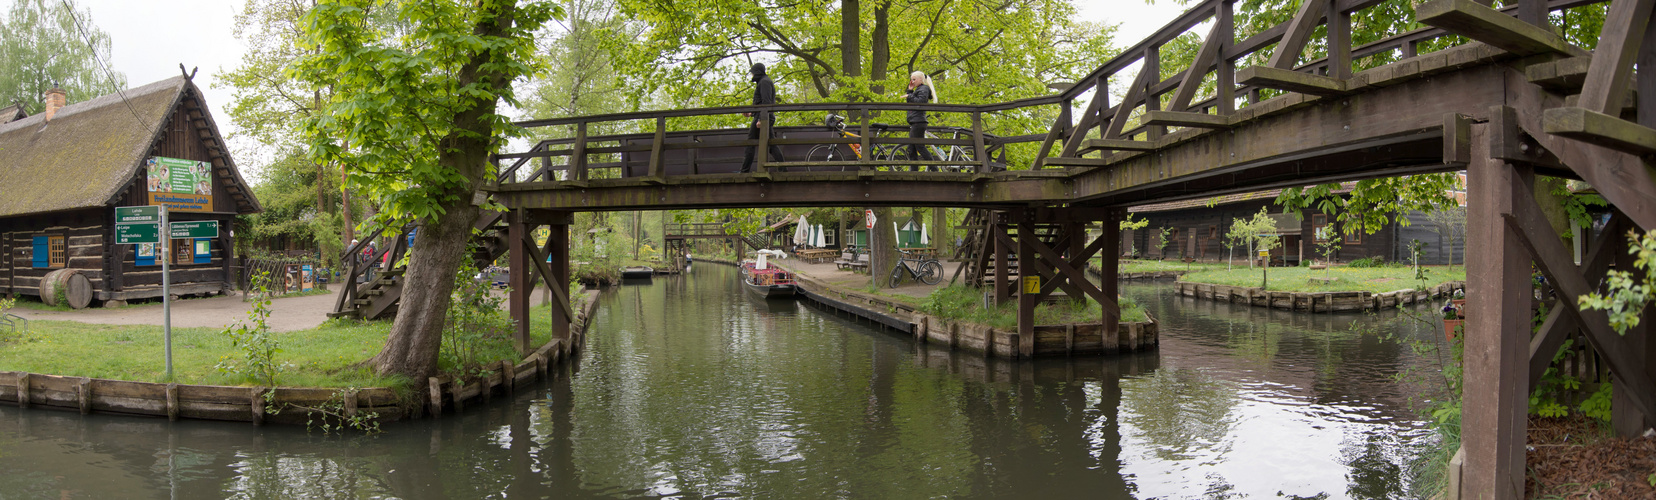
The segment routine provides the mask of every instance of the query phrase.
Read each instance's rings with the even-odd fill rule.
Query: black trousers
[[[753,171],[756,150],[756,146],[747,146],[744,161],[740,172],[745,173],[749,173]],[[783,161],[783,156],[779,147],[774,144],[769,144],[767,150],[769,153],[769,157],[768,161],[774,161],[778,162]],[[750,123],[750,127],[748,130],[748,140],[758,140],[760,133],[760,129],[756,123]],[[774,120],[771,125],[774,127]]]
[[[932,155],[927,145],[911,144],[909,157],[911,161],[930,161],[938,159]],[[926,122],[910,123],[909,138],[924,138],[927,126]],[[923,170],[931,171],[931,167],[922,167]]]

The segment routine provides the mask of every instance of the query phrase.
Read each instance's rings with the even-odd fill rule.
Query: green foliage
[[[479,376],[489,373],[482,366],[503,359],[516,358],[512,343],[512,333],[516,323],[501,314],[504,298],[491,292],[490,283],[473,279],[478,271],[467,259],[463,259],[459,271],[455,274],[451,305],[445,319],[439,365],[447,371],[458,373],[464,376]]]
[[[235,359],[228,355],[221,357],[215,367],[221,373],[238,375],[248,381],[266,387],[277,387],[277,378],[288,366],[284,363],[278,363],[275,358],[282,350],[279,343],[266,323],[271,314],[268,283],[270,278],[267,273],[259,273],[252,277],[251,288],[257,291],[246,319],[226,327],[221,334],[229,338],[232,346],[240,350],[240,360]]]
[[[1170,229],[1166,227],[1163,227],[1158,229],[1156,247],[1161,258],[1165,258],[1165,249],[1170,243],[1169,239]]]
[[[0,331],[0,344],[31,342],[37,340],[41,340],[39,336],[31,334],[28,323],[22,323],[10,329]],[[12,299],[0,299],[0,318],[3,318],[16,306],[17,302],[15,298]]]
[[[1388,292],[1411,286],[1401,284],[1413,279],[1415,272],[1405,267],[1390,267],[1358,268],[1345,265],[1333,267],[1325,271],[1315,271],[1305,267],[1279,267],[1270,269],[1272,291],[1317,292],[1367,291],[1377,293]],[[1218,268],[1184,274],[1180,281],[1249,287],[1259,286],[1259,272],[1240,268],[1233,270]],[[1465,279],[1464,269],[1458,268],[1452,271],[1436,266],[1431,266],[1433,272],[1429,275],[1428,286]],[[1311,282],[1313,277],[1334,279],[1331,283]]]
[[[1605,422],[1611,421],[1612,417],[1611,405],[1612,399],[1612,383],[1601,383],[1599,388],[1582,402],[1578,408],[1584,415]]]
[[[1544,372],[1536,387],[1529,396],[1529,413],[1549,418],[1567,416],[1569,412],[1568,400],[1570,396],[1581,389],[1581,380],[1571,375],[1565,374],[1559,369],[1559,364],[1570,354],[1575,339],[1568,339],[1556,352],[1549,366]]]
[[[1459,186],[1459,177],[1452,173],[1445,173],[1371,179],[1352,182],[1350,193],[1337,193],[1343,186],[1338,183],[1284,189],[1274,202],[1291,212],[1302,212],[1314,208],[1335,218],[1344,234],[1373,234],[1395,221],[1400,227],[1409,225],[1409,219],[1398,215],[1414,210],[1429,213],[1458,204],[1447,192]]]
[[[1387,264],[1384,257],[1379,256],[1356,259],[1345,265],[1348,267],[1357,268],[1379,268],[1386,267]]]
[[[22,103],[30,115],[43,111],[43,93],[55,86],[67,91],[69,103],[82,102],[126,88],[126,79],[122,73],[104,70],[110,62],[111,49],[110,37],[93,23],[89,10],[78,8],[73,1],[15,0],[0,23],[0,28],[6,35],[0,38],[0,68],[6,68],[6,78],[0,78],[0,106],[15,102]]]
[[[999,307],[986,307],[983,290],[960,285],[939,288],[917,305],[919,311],[942,318],[983,324],[1002,329],[1017,328],[1015,303],[1010,302]],[[1101,317],[1102,311],[1096,302],[1088,300],[1053,304],[1041,304],[1036,307],[1035,315],[1036,325],[1045,325],[1075,323],[1097,323]],[[1138,322],[1147,321],[1148,317],[1136,301],[1123,297],[1118,297],[1122,322]]]
[[[1133,218],[1134,214],[1130,213],[1119,223],[1119,230],[1136,230],[1141,229],[1147,226],[1149,222],[1147,219],[1135,220]]]
[[[1625,335],[1627,329],[1640,325],[1640,315],[1656,293],[1656,278],[1652,274],[1651,268],[1656,262],[1656,233],[1646,232],[1641,236],[1635,231],[1629,231],[1629,254],[1636,255],[1634,267],[1638,269],[1638,274],[1628,270],[1613,270],[1608,272],[1604,293],[1597,292],[1580,296],[1577,301],[1583,310],[1602,310],[1607,312],[1610,324],[1617,332]]]
[[[331,88],[335,91],[322,112],[310,116],[301,125],[312,162],[348,165],[346,186],[380,203],[383,219],[434,219],[452,206],[469,200],[482,178],[485,161],[472,165],[461,157],[488,153],[463,149],[461,145],[481,143],[491,149],[519,130],[508,117],[494,112],[497,101],[516,106],[512,82],[542,69],[532,35],[548,20],[561,15],[561,7],[551,3],[496,0],[469,3],[455,0],[339,0],[318,3],[304,15],[299,49],[307,53],[290,66],[289,75],[306,82],[314,89]],[[389,20],[377,18],[383,8]]]

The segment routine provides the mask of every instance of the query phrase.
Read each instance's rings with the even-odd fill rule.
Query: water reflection
[[[1013,363],[921,344],[799,302],[757,300],[739,289],[729,266],[701,266],[694,273],[606,292],[585,357],[554,380],[453,416],[393,424],[383,436],[341,438],[307,434],[303,429],[0,409],[0,498],[412,498],[849,497],[864,498],[1085,496],[1091,498],[1192,498],[1231,497],[1382,498],[1407,496],[1408,455],[1426,436],[1388,376],[1421,362],[1401,347],[1348,332],[1345,325],[1361,316],[1297,315],[1171,297],[1164,285],[1135,285],[1126,290],[1165,322],[1159,353]]]

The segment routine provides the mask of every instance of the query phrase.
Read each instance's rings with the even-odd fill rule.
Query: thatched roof
[[[8,123],[14,121],[24,118],[28,116],[21,104],[14,104],[0,108],[0,124]]]
[[[207,148],[220,156],[215,163],[219,183],[234,193],[238,213],[255,213],[261,209],[229,157],[222,138],[207,112],[199,91],[189,79],[181,76],[63,107],[48,123],[43,113],[0,124],[0,217],[108,206],[119,200],[127,187],[138,179],[143,161],[149,156],[177,109],[200,110],[201,117],[191,117],[198,127],[210,132],[199,138]]]

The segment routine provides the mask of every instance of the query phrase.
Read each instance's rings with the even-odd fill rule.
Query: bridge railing
[[[1055,104],[1056,100],[1028,100],[1015,108],[969,105],[878,103],[820,103],[687,109],[623,113],[519,122],[521,126],[532,128],[564,127],[573,131],[571,135],[539,141],[527,152],[495,155],[497,178],[500,183],[607,178],[666,178],[675,176],[738,172],[748,147],[764,152],[773,146],[781,150],[781,157],[756,158],[756,171],[825,171],[868,170],[910,172],[920,171],[981,173],[1006,170],[1006,145],[1039,140],[1041,135],[1005,137],[984,131],[985,113],[1024,112],[1031,106]],[[745,113],[774,113],[781,122],[813,124],[761,128],[758,140],[748,138],[748,129],[670,129],[670,121],[729,121]],[[907,122],[881,123],[880,115],[913,110],[926,111],[938,125],[927,126],[928,138],[908,138]],[[910,158],[910,144],[926,148],[932,159]],[[838,115],[834,128],[828,119]],[[960,127],[949,122],[971,124]]]
[[[1106,157],[1079,159],[1090,153],[1146,151],[1173,127],[1221,129],[1234,125],[1233,113],[1286,91],[1325,96],[1352,93],[1361,85],[1350,81],[1354,71],[1403,60],[1460,42],[1432,42],[1455,34],[1435,26],[1417,29],[1358,44],[1353,42],[1352,16],[1369,9],[1395,9],[1389,15],[1414,13],[1408,0],[1306,0],[1293,18],[1253,33],[1238,32],[1233,14],[1234,0],[1207,0],[1196,5],[1158,31],[1108,61],[1058,95],[1061,114],[1045,138],[1033,169],[1046,165],[1095,166],[1107,164]],[[1520,0],[1498,10],[1509,15],[1543,17],[1549,12],[1601,3],[1608,0]],[[1162,49],[1187,34],[1201,37],[1202,43],[1190,64],[1173,72],[1161,65]],[[1123,102],[1110,104],[1111,92],[1100,92],[1113,84],[1126,90]],[[1090,96],[1086,109],[1072,118],[1076,100]],[[1312,36],[1319,27],[1325,27],[1325,38],[1318,43]],[[1192,30],[1211,20],[1205,36]]]
[[[1353,72],[1407,59],[1462,42],[1437,40],[1454,34],[1437,27],[1421,28],[1358,44],[1353,40],[1352,16],[1373,8],[1412,12],[1409,0],[1306,0],[1291,19],[1257,31],[1237,29],[1233,11],[1235,0],[1206,0],[1192,7],[1158,31],[1109,60],[1059,94],[986,105],[879,103],[813,103],[652,111],[524,121],[518,125],[531,128],[566,127],[570,135],[541,141],[526,152],[495,155],[499,183],[606,178],[666,179],[679,176],[737,172],[748,147],[757,149],[756,171],[919,171],[984,173],[1008,169],[1007,145],[1040,142],[1029,169],[1048,166],[1095,167],[1109,164],[1113,155],[1152,150],[1165,134],[1181,128],[1225,129],[1236,125],[1237,112],[1288,92],[1333,97],[1361,90]],[[849,117],[868,117],[917,109],[965,125],[929,127],[936,138],[908,139],[906,123],[882,124],[872,119],[846,119],[844,133],[831,129],[818,118],[833,113]],[[729,122],[742,113],[767,113],[783,115],[783,122],[819,125],[764,127],[756,140],[747,137],[747,129],[670,129],[670,121]],[[1053,116],[1051,106],[1058,111],[1046,134],[1003,136],[985,130],[985,115]],[[1607,0],[1520,0],[1498,11],[1527,18]],[[1187,34],[1203,40],[1191,62],[1183,68],[1162,68],[1162,49]],[[908,157],[908,144],[929,147],[938,158],[924,162]],[[782,158],[767,158],[771,145],[781,149]],[[1120,103],[1111,103],[1116,88],[1126,90]],[[1313,33],[1325,26],[1323,41],[1313,41]],[[1206,35],[1192,31],[1206,22]]]

